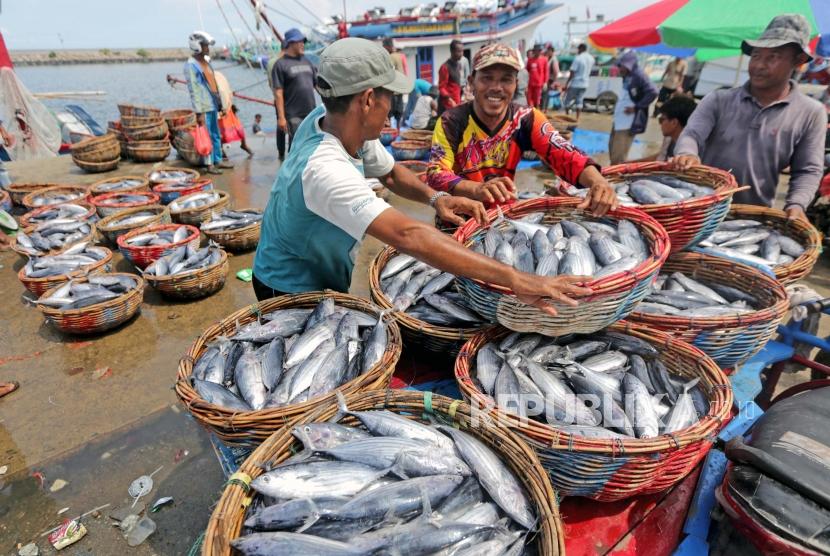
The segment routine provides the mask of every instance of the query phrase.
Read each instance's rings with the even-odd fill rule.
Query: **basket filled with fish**
[[[222,211],[230,203],[230,196],[226,192],[219,190],[211,190],[191,194],[175,199],[168,205],[173,221],[184,224],[199,225],[204,222],[211,219],[213,215]]]
[[[102,219],[96,225],[96,230],[113,245],[117,247],[117,238],[137,228],[157,224],[170,224],[171,220],[167,207],[155,204],[124,209]]]
[[[127,209],[157,205],[160,199],[158,194],[148,191],[131,191],[129,192],[115,192],[98,195],[90,198],[90,203],[94,205],[98,212],[99,216],[104,217],[110,216]]]
[[[61,219],[59,220],[50,220],[27,228],[17,233],[11,241],[11,249],[25,257],[36,257],[59,254],[79,243],[92,243],[95,237],[96,226],[89,220],[71,219]]]
[[[787,217],[786,213],[778,209],[749,205],[737,205],[733,205],[727,218],[714,233],[698,245],[706,253],[735,260],[742,263],[771,271],[782,284],[787,285],[808,276],[822,251],[821,235],[813,225],[799,220],[792,220]]]
[[[400,135],[401,139],[414,141],[425,142],[431,143],[433,136],[433,130],[425,130],[409,129],[401,132]]]
[[[322,404],[333,403],[335,389],[348,393],[387,387],[401,352],[401,340],[398,325],[376,306],[359,297],[327,291],[280,296],[243,308],[210,327],[193,343],[179,363],[175,390],[180,400],[199,423],[228,443],[251,446],[261,443],[280,427]]]
[[[464,298],[455,291],[456,276],[438,270],[407,255],[399,253],[391,247],[385,247],[369,265],[369,284],[372,300],[382,308],[392,310],[392,315],[401,327],[404,340],[407,345],[411,343],[439,353],[445,352],[456,354],[462,345],[485,325],[485,319],[468,306]]]
[[[55,205],[48,205],[33,210],[20,217],[20,225],[25,228],[50,221],[67,219],[78,220],[93,220],[97,217],[95,207],[85,200],[77,200],[72,202]]]
[[[160,184],[182,182],[194,182],[199,179],[202,175],[197,171],[189,168],[171,167],[159,167],[147,172],[145,176],[153,187]]]
[[[427,158],[431,148],[431,142],[418,140],[396,140],[391,143],[391,153],[396,161],[409,160],[422,160]]]
[[[556,556],[565,553],[563,529],[555,493],[546,472],[531,449],[506,427],[482,427],[467,404],[442,396],[402,390],[378,390],[341,395],[278,429],[248,457],[223,493],[210,518],[202,553],[220,556],[266,554],[453,554],[459,556],[498,554],[533,554]]]
[[[84,243],[78,243],[61,254],[30,258],[24,266],[18,271],[18,278],[27,290],[38,296],[42,295],[46,291],[68,280],[72,277],[103,272],[109,272],[111,268],[112,252],[104,247],[94,247]]]
[[[653,217],[666,229],[670,238],[672,253],[696,244],[711,234],[726,216],[733,196],[740,188],[731,174],[715,168],[700,166],[681,172],[671,171],[666,162],[621,163],[604,168],[602,173],[616,190],[621,205],[638,208]],[[588,191],[562,182],[559,189],[562,193],[572,196],[584,196]]]
[[[152,118],[156,119],[161,117],[161,110],[155,107],[140,105],[118,104],[117,107],[122,118],[122,122],[125,120],[130,121],[127,119],[131,117],[146,118]]]
[[[177,198],[205,191],[213,190],[214,186],[212,180],[205,178],[200,178],[193,181],[188,180],[178,181],[169,181],[153,186],[153,191],[160,196],[162,204],[167,205]]]
[[[389,146],[392,142],[396,140],[398,136],[398,129],[390,127],[382,128],[379,139],[381,143],[385,146]]]
[[[45,206],[62,204],[84,199],[87,195],[88,191],[87,187],[83,186],[67,185],[61,185],[33,191],[22,198],[21,204],[29,210],[31,210]]]
[[[118,237],[116,242],[120,251],[125,258],[139,269],[143,269],[161,257],[171,253],[177,248],[188,244],[194,249],[199,247],[201,237],[198,228],[189,225],[175,224],[154,224],[134,229]]]
[[[249,250],[255,248],[259,241],[263,211],[254,207],[234,210],[226,209],[217,214],[213,213],[209,220],[201,223],[201,231],[211,240],[229,250],[237,252]]]
[[[159,162],[165,160],[170,153],[171,147],[169,140],[166,139],[162,140],[150,140],[132,141],[127,143],[127,153],[131,159],[137,162]]]
[[[23,206],[22,200],[27,195],[33,192],[62,185],[65,184],[51,183],[32,183],[28,182],[24,183],[12,183],[5,187],[14,205]]]
[[[218,247],[208,246],[201,248],[193,248],[188,244],[177,248],[171,253],[158,259],[143,270],[144,279],[165,297],[176,299],[195,299],[209,296],[221,289],[224,285],[229,271],[228,257],[226,252]]]
[[[711,447],[711,439],[729,417],[733,398],[728,378],[712,359],[698,349],[666,333],[622,321],[598,333],[550,338],[535,334],[514,333],[494,326],[470,339],[456,360],[455,373],[461,392],[477,412],[488,413],[498,426],[510,426],[535,449],[560,495],[585,497],[606,501],[662,491],[674,485],[694,469]]]
[[[763,348],[775,332],[779,323],[789,310],[789,301],[787,293],[779,281],[752,267],[723,258],[697,253],[681,252],[673,255],[664,264],[652,290],[627,318],[633,322],[664,331],[691,344],[705,352],[722,368],[731,368],[744,362]]]
[[[588,333],[599,330],[626,316],[648,292],[648,286],[669,254],[669,240],[665,231],[656,220],[636,209],[621,207],[602,218],[595,218],[578,208],[579,199],[546,196],[516,203],[502,213],[500,208],[487,212],[490,223],[484,230],[472,218],[456,231],[455,238],[469,248],[525,272],[546,276],[567,275],[593,276],[586,284],[593,293],[576,298],[580,305],[573,307],[556,303],[557,316],[552,316],[536,307],[524,304],[507,288],[459,277],[457,283],[460,293],[479,314],[512,330],[539,333],[554,336],[566,333]]]
[[[128,273],[102,273],[72,279],[45,292],[37,301],[37,305],[49,323],[63,332],[74,334],[91,334],[103,332],[119,326],[132,318],[139,310],[143,299],[144,281],[140,276]]]
[[[98,195],[117,192],[132,192],[145,191],[149,190],[149,182],[144,176],[130,175],[123,175],[109,178],[96,182],[89,187],[89,194],[93,196]]]

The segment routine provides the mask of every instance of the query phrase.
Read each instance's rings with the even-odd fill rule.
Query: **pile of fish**
[[[193,177],[192,173],[176,170],[155,170],[150,173],[149,180],[155,184],[175,182],[183,182],[192,183]]]
[[[157,212],[147,209],[149,210],[141,210],[128,214],[114,217],[113,219],[109,221],[109,226],[113,228],[124,227],[136,227],[158,216]]]
[[[107,193],[124,190],[130,190],[135,188],[144,184],[144,180],[131,178],[125,178],[114,181],[106,182],[106,183],[95,186],[96,191],[103,193]]]
[[[213,266],[221,260],[222,250],[212,245],[202,248],[194,248],[188,243],[177,248],[171,253],[160,258],[144,269],[144,273],[154,276],[173,276]]]
[[[158,246],[181,242],[191,235],[191,231],[184,226],[180,226],[174,230],[168,229],[138,234],[124,241],[131,246]]]
[[[171,211],[176,212],[193,209],[210,205],[221,199],[220,194],[214,191],[208,191],[206,192],[196,193],[175,199],[169,205]]]
[[[714,193],[714,188],[695,184],[670,175],[654,175],[647,178],[632,179],[610,184],[615,190],[620,204],[624,206],[663,205],[676,203],[694,198],[701,197]],[[584,198],[589,190],[568,185],[565,190],[568,195]]]
[[[211,231],[216,232],[233,230],[245,227],[258,222],[262,220],[263,216],[262,211],[252,210],[232,210],[225,209],[221,213],[213,215],[211,219],[201,224],[202,231]]]
[[[509,219],[501,216],[493,222],[485,234],[477,239],[472,246],[473,250],[495,259],[520,271],[545,276],[570,275],[585,275],[598,279],[635,268],[649,256],[650,251],[646,242],[635,225],[627,220],[564,220],[549,226],[542,223],[544,213],[534,213],[517,220]]]
[[[51,255],[30,258],[24,267],[24,275],[30,278],[43,278],[53,276],[58,276],[81,270],[102,260],[107,256],[104,249],[89,246],[87,242],[82,242],[72,246],[64,252],[56,255]]]
[[[531,418],[554,425],[568,433],[589,438],[650,438],[688,428],[708,412],[708,401],[695,380],[691,381],[668,372],[655,347],[639,338],[620,333],[607,331],[589,335],[571,335],[554,338],[533,334],[513,333],[498,342],[491,342],[483,346],[476,355],[474,377],[483,392],[492,397],[500,408],[524,418]]]
[[[699,245],[714,253],[729,257],[772,268],[779,265],[789,264],[804,253],[805,249],[798,241],[758,221],[749,219],[724,220],[715,232]]]
[[[91,231],[91,226],[88,221],[71,218],[65,218],[46,221],[38,224],[28,232],[19,231],[16,237],[18,248],[30,256],[40,256],[46,254],[50,251],[67,247],[85,240]]]
[[[438,270],[405,254],[399,254],[390,258],[380,274],[382,291],[397,310],[404,311],[417,319],[433,325],[457,328],[475,328],[484,324],[484,319],[468,306],[463,297],[454,291],[455,276]]]
[[[262,315],[263,322],[255,321],[239,328],[233,336],[217,338],[195,362],[192,374],[194,387],[201,397],[210,403],[232,410],[249,411],[300,403],[326,393],[368,371],[381,360],[387,345],[387,326],[382,317],[376,319],[362,312],[335,305],[333,298],[326,298],[313,309],[285,309]]]
[[[84,191],[79,190],[75,191],[69,191],[58,193],[52,191],[41,194],[33,195],[31,205],[35,208],[48,205],[54,205],[66,203],[83,198],[86,194]]]
[[[452,427],[425,425],[389,411],[350,411],[339,395],[341,416],[353,416],[363,425],[359,428],[343,426],[335,422],[320,422],[294,427],[293,434],[304,443],[303,451],[253,480],[250,486],[260,494],[247,512],[243,536],[230,542],[241,554],[352,555],[391,554],[410,555],[468,555],[524,554],[527,534],[536,524],[535,510],[517,477],[488,446],[472,435]]]
[[[186,180],[184,181],[171,181],[163,182],[165,192],[190,189],[195,186],[195,182]],[[211,187],[206,188],[210,189]]]
[[[96,198],[94,200],[95,204],[102,206],[112,206],[130,204],[147,204],[150,200],[149,195],[147,195],[136,193],[120,193],[104,199]]]
[[[77,204],[69,203],[57,205],[44,210],[39,214],[30,216],[28,220],[29,225],[34,225],[45,222],[56,220],[75,219],[75,220],[84,218],[88,212],[87,208]]]
[[[659,275],[650,292],[641,303],[636,306],[635,311],[645,313],[689,317],[718,317],[735,316],[752,312],[761,305],[755,296],[728,285],[709,282],[705,284],[679,272],[675,272],[669,275],[665,274]]]
[[[96,274],[87,277],[88,282],[78,282],[70,280],[61,286],[47,297],[41,297],[36,304],[66,310],[77,309],[90,306],[117,298],[135,289],[138,285],[138,280],[127,276],[110,274]]]

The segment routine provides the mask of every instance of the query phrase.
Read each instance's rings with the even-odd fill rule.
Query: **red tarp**
[[[0,35],[0,68],[5,67],[13,68],[13,65],[10,56],[7,49],[1,32]]]
[[[588,35],[590,39],[597,47],[609,48],[620,47],[636,47],[652,45],[661,43],[661,38],[658,31],[658,26],[688,2],[688,0],[662,0],[647,7],[632,13]]]

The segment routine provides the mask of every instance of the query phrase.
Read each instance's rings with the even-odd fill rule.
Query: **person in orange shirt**
[[[526,66],[529,76],[529,80],[527,88],[527,96],[528,106],[538,108],[541,104],[541,100],[542,90],[547,83],[548,69],[548,63],[546,58],[541,55],[541,46],[537,44],[533,48],[527,61]]]

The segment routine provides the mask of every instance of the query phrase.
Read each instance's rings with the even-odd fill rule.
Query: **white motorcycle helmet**
[[[211,35],[204,31],[196,31],[189,36],[189,47],[192,52],[197,53],[201,52],[202,44],[215,45],[215,40]]]

